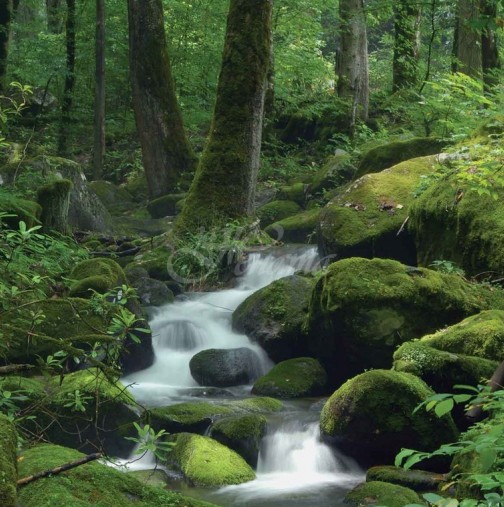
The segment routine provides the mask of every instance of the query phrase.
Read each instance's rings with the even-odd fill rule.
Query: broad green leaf
[[[441,417],[448,413],[453,409],[454,403],[453,399],[449,398],[438,403],[435,408],[435,412],[438,417]]]

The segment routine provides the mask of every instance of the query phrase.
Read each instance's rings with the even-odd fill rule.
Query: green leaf
[[[408,449],[403,449],[395,456],[394,466],[399,467],[401,467],[403,462],[404,458],[408,457],[417,452],[416,450]]]
[[[423,496],[423,498],[427,501],[432,504],[435,504],[441,500],[445,499],[441,496],[433,493],[425,493]]]
[[[497,450],[494,448],[485,448],[480,454],[480,458],[482,470],[483,473],[486,473],[491,467],[494,463],[496,459],[497,455]]]
[[[454,402],[452,398],[448,398],[438,403],[435,408],[435,412],[436,414],[439,418],[450,412],[453,408],[454,406]]]

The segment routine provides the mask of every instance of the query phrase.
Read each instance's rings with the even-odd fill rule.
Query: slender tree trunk
[[[64,94],[62,104],[62,115],[58,143],[58,153],[61,155],[66,155],[68,150],[68,132],[71,121],[71,111],[73,100],[73,94],[75,83],[75,61],[76,39],[75,0],[66,0],[67,7],[66,28],[66,72],[64,88]]]
[[[393,82],[392,86],[393,92],[397,91],[402,88],[410,88],[416,86],[418,79],[418,66],[420,35],[419,31],[421,16],[421,9],[417,0],[398,0],[394,5],[395,19],[394,23],[395,33],[393,63]]]
[[[96,52],[95,91],[94,118],[94,126],[93,177],[96,181],[103,178],[103,167],[105,152],[105,99],[106,95],[105,82],[105,0],[96,0],[96,40],[95,44]]]
[[[60,34],[62,30],[62,26],[61,5],[61,0],[46,0],[46,5],[47,27],[49,32],[55,34]]]
[[[264,106],[272,48],[271,35],[272,0],[231,0],[228,17],[222,64],[219,79],[215,109],[208,142],[182,212],[176,224],[177,230],[181,231],[194,229],[199,226],[208,226],[220,224],[229,219],[245,217],[252,212],[260,155]]]
[[[163,9],[161,0],[128,0],[130,63],[130,69],[135,117],[142,150],[142,158],[148,185],[149,198],[155,198],[165,194],[174,192],[182,174],[195,170],[196,160],[185,133],[182,116],[177,100],[167,48],[164,27]]]
[[[369,92],[368,59],[366,22],[363,0],[340,0],[339,13],[341,25],[340,36],[341,44],[337,62],[337,73],[338,77],[337,92],[340,97],[347,97],[351,99],[353,104],[352,113],[352,126],[357,118],[366,120],[368,116]]]
[[[475,78],[481,78],[482,70],[481,34],[478,30],[471,26],[471,22],[475,20],[479,17],[479,0],[458,0],[457,11],[454,34],[453,57],[452,72],[461,72]]]
[[[6,85],[5,80],[6,74],[9,40],[10,40],[11,24],[13,16],[13,7],[12,0],[1,0],[0,3],[0,92],[4,92]]]
[[[495,23],[497,15],[497,3],[493,0],[481,0],[480,8],[481,16],[486,22],[486,26],[482,29],[481,38],[482,62],[483,81],[486,92],[491,92],[494,87],[498,84],[498,79],[496,72],[500,67],[500,62],[498,48],[497,37],[493,26]]]

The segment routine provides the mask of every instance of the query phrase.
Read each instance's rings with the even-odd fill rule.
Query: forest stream
[[[289,247],[263,253],[250,253],[245,273],[239,278],[235,288],[209,293],[193,293],[187,298],[157,309],[151,319],[156,359],[151,367],[123,378],[122,382],[130,388],[138,402],[148,407],[167,406],[174,403],[204,398],[208,401],[224,399],[207,394],[219,391],[198,386],[190,374],[189,361],[197,352],[210,348],[226,348],[247,347],[255,351],[259,359],[257,376],[264,374],[273,364],[259,346],[231,329],[231,312],[251,294],[275,280],[302,270],[309,271],[317,269],[319,263],[316,249],[312,247]],[[320,441],[318,421],[322,404],[317,398],[284,402],[284,410],[269,416],[266,434],[262,439],[257,468],[257,479],[237,486],[230,486],[215,490],[192,488],[182,483],[176,473],[166,470],[171,479],[170,488],[182,490],[183,494],[225,506],[243,505],[250,506],[342,506],[344,493],[364,479],[364,473],[352,460]],[[133,470],[148,470],[156,467],[154,456],[147,454],[139,459],[137,455],[121,462]],[[235,399],[250,397],[251,386],[239,386],[222,391],[223,397]]]

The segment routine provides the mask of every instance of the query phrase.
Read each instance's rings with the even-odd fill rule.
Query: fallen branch
[[[397,236],[398,236],[403,232],[406,225],[409,220],[409,218],[411,217],[407,216],[396,235]]]
[[[25,477],[17,481],[17,486],[20,487],[28,484],[42,478],[50,476],[59,474],[63,472],[77,467],[100,458],[102,457],[102,453],[93,453],[72,462],[56,467],[52,469],[36,473],[30,476]]]
[[[27,370],[34,368],[34,366],[30,364],[8,364],[10,365],[0,366],[0,375],[3,375],[17,372]]]

